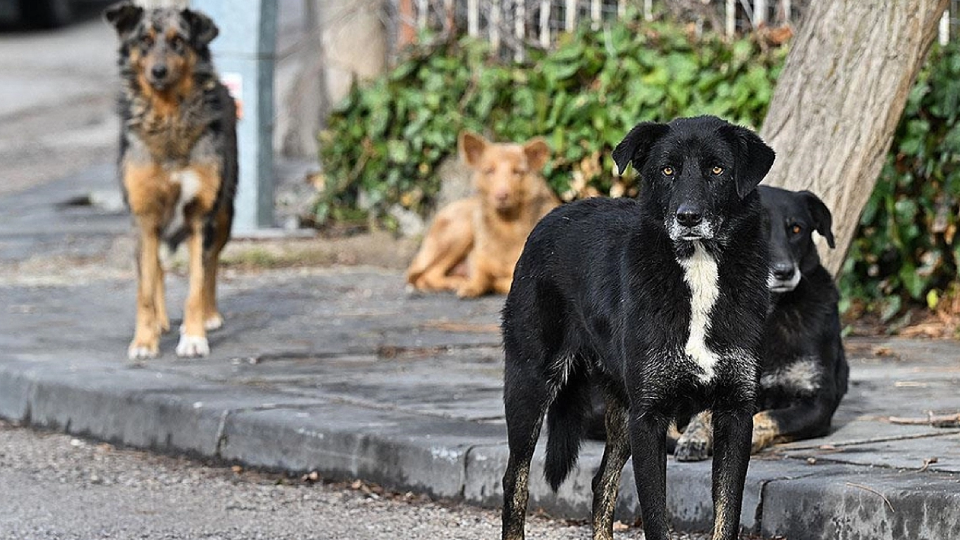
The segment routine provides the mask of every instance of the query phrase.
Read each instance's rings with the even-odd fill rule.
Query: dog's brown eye
[[[183,51],[184,47],[184,40],[178,36],[173,38],[170,42],[171,47],[175,52],[179,53]]]
[[[665,167],[662,169],[662,173],[666,176],[672,176],[674,173],[674,169],[671,167]]]
[[[483,170],[483,174],[487,175],[488,176],[492,175],[494,173],[494,169],[490,168],[488,168]]]
[[[711,171],[713,175],[718,175],[722,174],[724,170],[722,167],[716,166],[714,167],[713,167]]]
[[[800,234],[802,230],[801,226],[797,225],[793,225],[791,229],[794,235],[795,234]]]

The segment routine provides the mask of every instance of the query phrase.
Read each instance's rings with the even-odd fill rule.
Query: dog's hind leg
[[[517,361],[509,349],[507,351],[504,398],[509,448],[509,458],[503,481],[502,540],[522,540],[524,536],[525,515],[528,499],[528,484],[531,462],[540,432],[543,419],[551,398],[546,381],[530,373],[523,366],[515,367]]]
[[[454,290],[466,280],[461,276],[450,275],[451,271],[466,258],[474,244],[474,233],[472,216],[476,203],[473,199],[464,199],[450,204],[439,212],[430,227],[417,254],[409,265],[406,276],[408,283],[421,290]]]
[[[165,272],[161,264],[159,265],[156,273],[154,297],[156,317],[157,322],[160,332],[164,333],[170,330],[170,324],[166,306],[164,277],[165,279]]]
[[[499,277],[494,280],[493,289],[498,294],[508,294],[512,284],[512,276],[510,277]]]
[[[828,431],[834,408],[823,398],[815,400],[807,400],[794,404],[787,408],[762,411],[753,415],[752,452],[757,452],[778,442],[816,437],[824,434]]]
[[[714,428],[714,455],[712,467],[712,490],[715,516],[713,540],[733,540],[738,539],[743,492],[750,453],[752,426],[752,406],[742,406],[724,410],[714,410],[713,416]]]
[[[223,209],[216,217],[211,231],[212,237],[204,241],[211,244],[204,250],[203,259],[204,272],[203,277],[203,314],[204,326],[207,332],[221,328],[223,324],[223,318],[218,308],[216,292],[220,253],[229,239],[231,223],[231,217],[228,209]]]
[[[592,481],[593,495],[593,540],[613,540],[613,531],[614,513],[622,469],[630,455],[630,449],[627,434],[627,418],[626,409],[618,398],[608,397],[606,401],[605,423],[606,443],[600,466]]]

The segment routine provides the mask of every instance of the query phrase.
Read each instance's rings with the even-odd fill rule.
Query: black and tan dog
[[[230,237],[237,180],[236,106],[227,89],[220,82],[212,64],[209,44],[218,34],[217,26],[205,15],[188,9],[143,9],[127,1],[108,7],[104,17],[115,27],[120,39],[119,62],[122,89],[119,106],[122,121],[119,164],[124,195],[139,230],[137,257],[138,277],[136,332],[127,352],[131,359],[154,358],[158,353],[159,335],[170,328],[164,297],[164,272],[160,262],[160,248],[173,249],[185,242],[189,253],[189,287],[177,355],[183,357],[205,356],[210,352],[206,332],[222,325],[215,294],[219,254]]]
[[[766,231],[757,186],[774,162],[774,152],[753,132],[711,116],[637,125],[617,147],[612,155],[620,171],[632,163],[643,181],[638,199],[590,199],[561,206],[546,216],[533,230],[519,260],[503,312],[502,328],[505,352],[505,408],[510,456],[504,477],[503,540],[523,539],[529,467],[545,414],[548,427],[546,478],[555,490],[574,467],[590,406],[591,385],[597,382],[605,392],[607,440],[602,462],[593,482],[594,539],[612,539],[613,514],[621,470],[631,452],[646,539],[668,539],[665,474],[667,428],[673,419],[711,409],[715,427],[713,480],[714,540],[732,540],[738,536],[743,487],[748,464],[764,323],[769,304]]]
[[[821,264],[812,235],[815,231],[825,238],[830,247],[834,247],[831,213],[824,203],[810,191],[794,192],[762,185],[758,190],[769,221],[771,310],[766,323],[758,408],[753,420],[752,450],[756,452],[775,443],[822,436],[829,431],[832,417],[847,389],[849,369],[842,345],[838,307],[839,293],[830,274]],[[675,456],[682,461],[705,460],[713,447],[713,433],[709,412],[694,417],[677,442]]]

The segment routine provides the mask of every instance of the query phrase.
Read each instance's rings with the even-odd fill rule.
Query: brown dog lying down
[[[543,139],[535,138],[524,144],[491,143],[481,136],[468,132],[461,132],[458,143],[460,157],[474,172],[475,195],[452,202],[438,212],[418,252],[407,271],[407,282],[418,290],[454,290],[461,297],[477,297],[490,292],[505,294],[509,291],[515,266],[527,237],[536,223],[560,203],[539,174],[549,157],[549,149]]]

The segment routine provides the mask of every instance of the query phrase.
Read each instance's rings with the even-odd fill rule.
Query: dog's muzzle
[[[684,240],[688,241],[703,240],[709,240],[714,238],[716,228],[714,223],[708,220],[703,220],[692,226],[686,226],[680,223],[677,219],[673,219],[668,225],[668,233],[672,241]]]
[[[778,263],[771,266],[770,272],[768,276],[768,287],[772,292],[779,293],[789,292],[795,289],[799,283],[801,278],[801,273],[795,264],[788,264]]]

